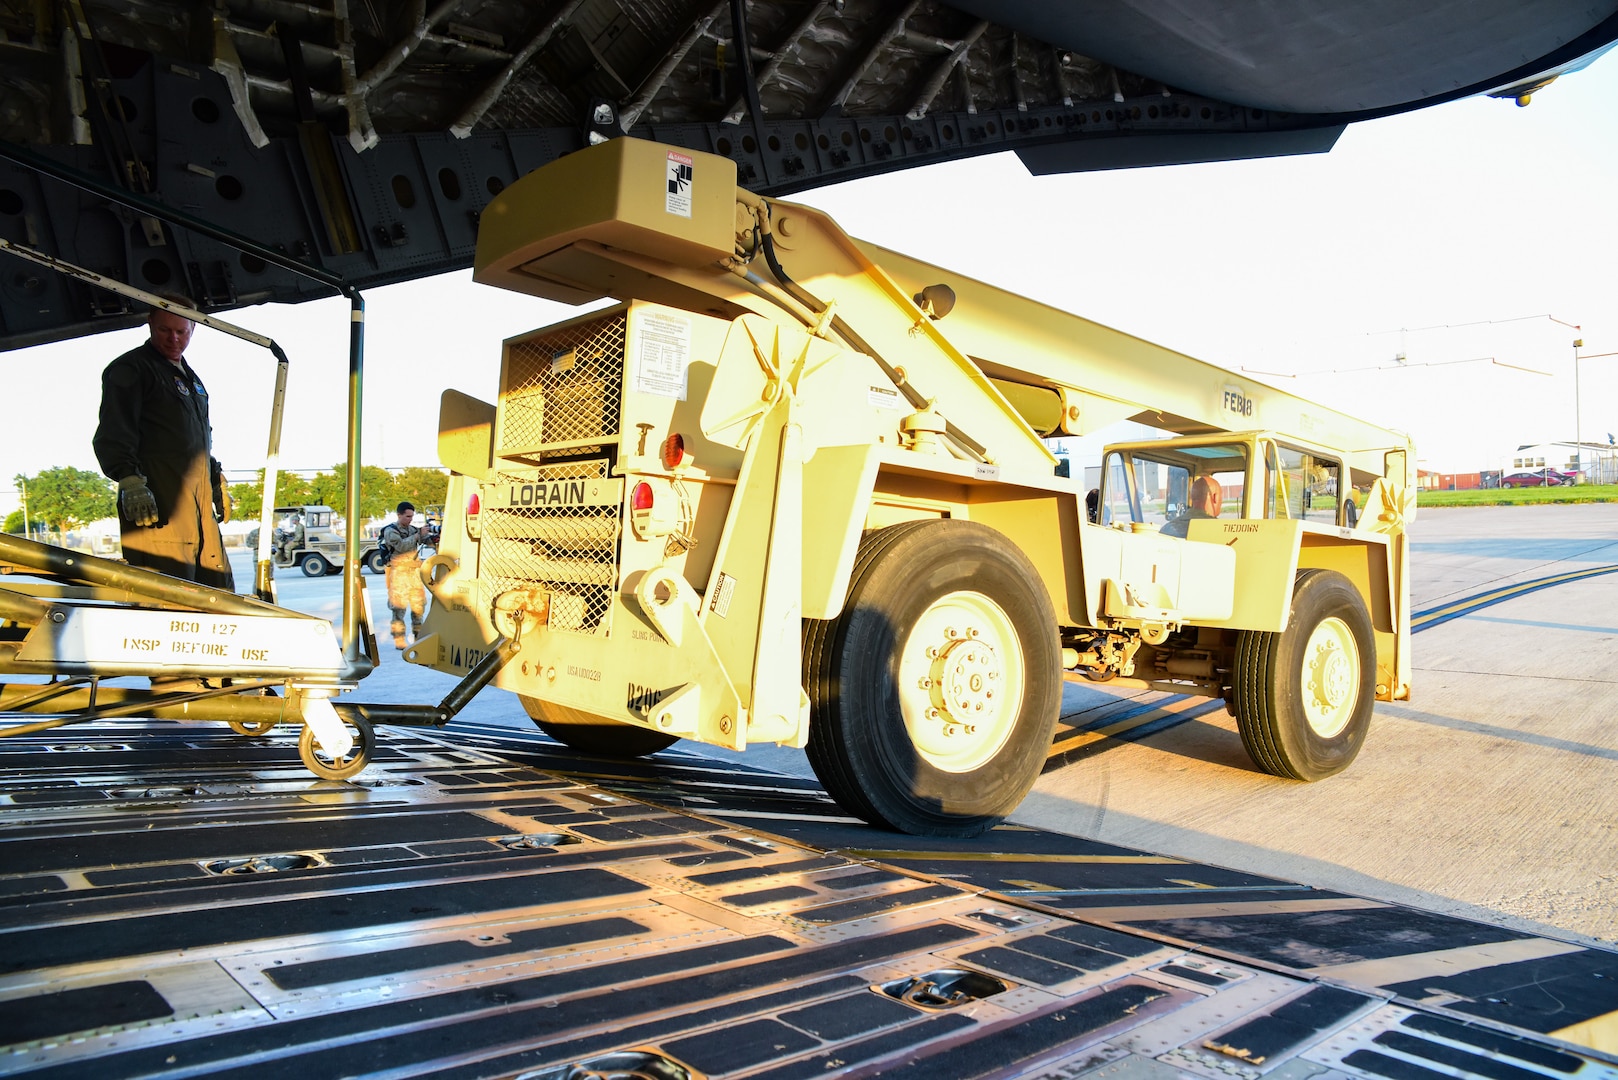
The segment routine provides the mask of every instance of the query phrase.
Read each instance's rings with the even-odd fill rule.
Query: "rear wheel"
[[[1238,639],[1233,686],[1234,712],[1244,746],[1257,767],[1272,775],[1306,781],[1320,780],[1342,771],[1354,760],[1368,731],[1375,694],[1375,644],[1370,617],[1360,593],[1344,575],[1331,571],[1306,568],[1296,575],[1288,627],[1282,633],[1246,631]]]
[[[679,737],[615,722],[593,723],[572,722],[564,718],[571,715],[587,715],[534,698],[519,695],[526,712],[545,735],[573,749],[593,755],[626,760],[642,757],[658,752],[679,741]]]
[[[324,557],[317,553],[310,553],[301,560],[300,566],[304,575],[312,578],[323,577],[329,572],[330,567]]]
[[[381,575],[385,573],[386,565],[386,558],[380,548],[370,550],[363,560],[364,567],[370,570],[373,574]]]
[[[1050,601],[1034,567],[1008,538],[982,524],[957,519],[906,523],[867,534],[860,547],[843,613],[835,620],[805,622],[804,671],[812,709],[807,758],[838,805],[870,823],[920,835],[969,836],[987,830],[1015,809],[1036,781],[1049,748],[1061,702],[1060,643]]]

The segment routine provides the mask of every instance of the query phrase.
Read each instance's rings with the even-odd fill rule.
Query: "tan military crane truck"
[[[957,274],[852,240],[821,212],[738,190],[732,161],[623,137],[567,156],[511,185],[482,211],[475,279],[566,303],[618,302],[506,342],[496,403],[445,393],[438,452],[453,474],[441,548],[422,568],[435,602],[411,661],[463,674],[493,649],[510,657],[496,676],[547,733],[580,750],[630,757],[687,739],[738,750],[758,741],[801,747],[835,801],[865,821],[920,834],[969,835],[1002,820],[1029,791],[1047,757],[1068,671],[1226,700],[1255,764],[1274,775],[1314,781],[1347,767],[1365,738],[1373,703],[1409,695],[1406,521],[1412,452],[1407,438]],[[1160,427],[1172,437],[1108,448],[1094,524],[1080,483],[1058,475],[1046,438],[1087,433],[1127,417]]]

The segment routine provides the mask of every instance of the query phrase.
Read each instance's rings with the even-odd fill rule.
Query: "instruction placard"
[[[691,351],[692,323],[690,319],[670,312],[653,311],[642,313],[635,323],[636,339],[632,389],[640,392],[682,400],[686,399],[687,370]]]

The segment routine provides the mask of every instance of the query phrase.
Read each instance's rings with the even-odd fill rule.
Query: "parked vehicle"
[[[332,509],[323,505],[276,507],[277,524],[274,532],[271,556],[276,566],[284,569],[296,566],[308,577],[319,577],[340,572],[346,551],[346,541],[336,527],[336,516]],[[382,574],[384,563],[373,549],[362,556],[362,565],[376,574]],[[255,528],[247,534],[248,547],[257,551],[259,529]]]
[[[1564,479],[1563,474],[1547,469],[1528,472],[1518,472],[1509,474],[1501,478],[1499,484],[1500,488],[1517,488],[1555,486],[1571,483],[1571,479]]]

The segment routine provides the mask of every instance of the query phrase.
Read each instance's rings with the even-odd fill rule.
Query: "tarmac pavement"
[[[1541,587],[1419,629],[1413,639],[1413,687],[1410,701],[1378,704],[1365,746],[1350,770],[1314,785],[1259,774],[1246,757],[1232,717],[1220,708],[1137,741],[1108,741],[1094,754],[1046,774],[1013,820],[1049,829],[1528,929],[1618,942],[1618,729],[1611,704],[1618,685],[1618,579],[1618,572]],[[1618,566],[1618,504],[1461,508],[1421,511],[1412,530],[1412,602],[1417,615],[1483,594],[1567,573]],[[1104,705],[1107,689],[1069,684],[1064,719]],[[1148,700],[1162,695],[1122,690]]]

